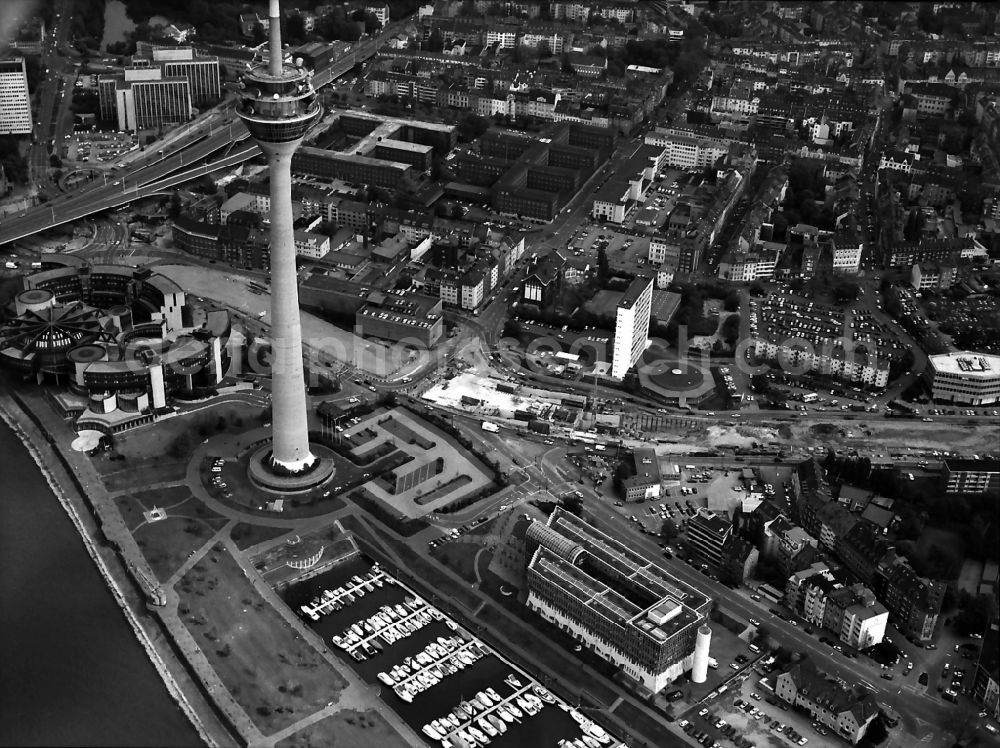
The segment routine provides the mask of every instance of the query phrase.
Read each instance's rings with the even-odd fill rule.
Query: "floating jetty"
[[[345,650],[357,661],[362,661],[395,642],[408,637],[433,621],[440,619],[441,614],[420,598],[407,596],[403,604],[384,605],[373,615],[354,624],[338,636],[333,636],[332,640],[335,645]]]
[[[448,638],[439,636],[436,642],[432,642],[421,652],[394,666],[388,673],[382,672],[376,676],[383,682],[393,687],[398,697],[404,701],[411,702],[414,696],[436,685],[445,678],[456,673],[473,664],[484,656],[493,653],[486,646],[477,640],[467,640],[459,636]]]
[[[324,615],[343,609],[373,590],[387,583],[394,584],[395,580],[384,573],[376,564],[364,577],[356,575],[345,585],[334,590],[324,590],[321,595],[310,603],[301,605],[300,610],[302,614],[315,621]]]

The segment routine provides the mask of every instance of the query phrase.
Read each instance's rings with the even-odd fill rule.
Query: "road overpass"
[[[138,167],[113,173],[85,185],[74,192],[61,195],[0,224],[0,247],[51,228],[75,221],[90,215],[144,198],[223,168],[231,168],[260,154],[259,146],[248,141],[249,136],[242,122],[228,109],[218,113],[222,121],[194,123],[178,128],[185,134],[174,138],[170,144],[159,147],[155,143],[147,148],[147,156],[138,162]],[[323,87],[375,54],[389,34],[385,31],[380,37],[362,43],[328,67],[313,76],[313,84],[316,89]]]

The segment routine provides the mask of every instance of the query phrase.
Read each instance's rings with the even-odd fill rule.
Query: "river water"
[[[421,651],[426,645],[440,637],[450,638],[457,635],[442,622],[434,621],[405,639],[397,641],[362,662],[357,662],[343,650],[330,646],[379,694],[380,698],[422,736],[421,727],[432,720],[446,716],[460,701],[472,698],[477,692],[492,687],[504,697],[514,691],[504,680],[512,673],[525,685],[532,679],[497,656],[485,656],[414,697],[412,703],[406,703],[376,678],[378,672],[391,670],[392,666]],[[555,705],[548,705],[534,716],[525,715],[521,722],[509,724],[507,732],[490,740],[490,748],[555,748],[561,738],[575,739],[582,736],[580,729],[567,712]],[[401,586],[386,584],[339,611],[332,612],[315,621],[303,618],[327,643],[332,636],[341,634],[354,623],[371,616],[382,606],[400,604],[410,593]],[[352,575],[363,575],[371,570],[371,563],[358,559],[337,567],[286,591],[283,596],[293,610],[319,596],[324,589],[333,589],[348,584]],[[424,737],[428,745],[439,746],[440,742]]]
[[[0,420],[0,704],[0,745],[37,746],[199,746],[198,734],[170,696],[86,550],[76,530],[18,437]]]

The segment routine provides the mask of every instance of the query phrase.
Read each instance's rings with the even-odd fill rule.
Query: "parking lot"
[[[703,745],[715,748],[734,746],[738,748],[762,748],[767,745],[773,748],[786,748],[811,744],[820,746],[832,744],[830,730],[814,721],[806,713],[801,713],[779,699],[759,683],[765,672],[772,681],[771,666],[764,667],[758,666],[750,677],[726,691],[715,701],[705,706],[678,723],[687,734]]]

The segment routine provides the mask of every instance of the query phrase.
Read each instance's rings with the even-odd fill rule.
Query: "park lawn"
[[[185,479],[189,460],[174,460],[160,456],[143,459],[129,459],[125,461],[109,461],[100,455],[92,458],[92,463],[99,472],[106,487],[109,492],[121,491],[157,483],[181,482]]]
[[[375,710],[358,711],[345,709],[312,724],[277,743],[278,748],[397,748],[405,748],[411,744],[405,739]]]
[[[168,486],[145,490],[137,486],[131,496],[147,510],[157,507],[163,509],[171,508],[190,499],[191,495],[190,489],[186,485]],[[196,502],[202,510],[197,515],[207,519],[221,516],[203,506],[200,502]],[[189,513],[198,511],[192,508]]]
[[[450,568],[471,583],[476,581],[475,570],[474,566],[476,555],[482,546],[476,543],[453,542],[442,543],[431,552],[431,556],[440,563]]]
[[[133,535],[159,581],[164,582],[182,566],[191,553],[201,548],[219,530],[224,526],[227,520],[217,515],[215,520],[207,520],[170,513],[166,519],[150,523],[146,523],[131,531]]]
[[[289,528],[275,527],[246,523],[238,523],[230,530],[230,536],[240,550],[245,550],[257,544],[280,536],[289,532]]]
[[[263,734],[269,735],[336,701],[339,693],[348,684],[342,675],[325,659],[267,602],[257,593],[240,566],[221,545],[217,545],[175,585],[181,601],[178,613],[225,686]]]
[[[259,424],[260,407],[238,402],[226,402],[189,414],[183,414],[159,422],[154,425],[135,429],[115,437],[115,452],[124,455],[128,460],[141,459],[149,455],[163,456],[168,454],[177,437],[184,435],[190,436],[195,444],[207,437],[223,431],[239,433]]]

